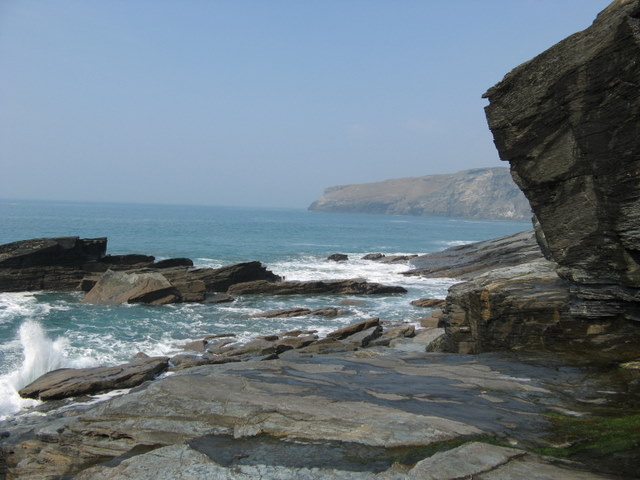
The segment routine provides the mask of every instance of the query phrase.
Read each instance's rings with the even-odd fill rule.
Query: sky
[[[471,168],[509,166],[499,160],[485,118],[483,93],[512,69],[566,37],[589,26],[610,1],[606,0],[39,0],[0,0],[0,198],[46,200],[284,207],[305,208],[329,186],[453,172]]]

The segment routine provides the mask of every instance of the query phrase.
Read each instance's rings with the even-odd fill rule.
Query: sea
[[[411,267],[405,263],[387,264],[361,259],[367,253],[382,253],[388,255],[425,254],[454,246],[510,234],[531,228],[530,222],[452,218],[322,213],[290,208],[238,207],[0,200],[0,244],[32,238],[71,236],[86,238],[107,237],[109,254],[141,253],[155,256],[157,260],[175,257],[190,257],[197,267],[216,267],[242,262],[258,260],[276,274],[290,280],[365,278],[369,281],[406,287],[408,294],[379,296],[314,295],[310,296],[271,296],[249,295],[224,304],[177,304],[161,306],[127,305],[110,306],[81,304],[82,292],[47,292],[0,293],[0,420],[30,409],[38,402],[20,398],[16,391],[46,372],[57,368],[103,366],[127,362],[137,353],[170,356],[180,352],[185,343],[214,334],[233,333],[237,342],[242,343],[258,336],[297,329],[317,330],[319,335],[367,318],[376,317],[388,322],[416,323],[430,311],[409,305],[411,300],[425,297],[443,298],[456,279],[434,279],[401,275]],[[335,318],[312,316],[281,319],[253,318],[254,313],[292,307],[318,308],[327,306],[339,307],[341,313]],[[326,259],[333,253],[348,254],[349,261],[337,262]]]

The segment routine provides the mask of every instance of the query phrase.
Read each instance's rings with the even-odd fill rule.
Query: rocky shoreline
[[[637,479],[640,454],[640,257],[638,148],[640,66],[629,60],[640,56],[640,0],[616,0],[596,18],[594,24],[512,71],[486,94],[489,124],[502,159],[510,162],[513,178],[527,196],[534,213],[534,231],[410,259],[410,275],[453,276],[463,281],[451,287],[443,307],[423,298],[416,303],[434,311],[416,327],[373,318],[318,338],[313,331],[276,332],[244,344],[233,344],[230,336],[197,338],[185,346],[185,352],[172,358],[139,356],[123,367],[53,371],[22,390],[24,395],[49,399],[33,411],[4,421],[0,427],[0,479],[238,479],[507,479]],[[402,292],[358,279],[336,282],[294,282],[279,278],[256,261],[215,269],[194,269],[186,258],[156,262],[151,256],[106,256],[106,239],[67,237],[0,246],[0,291],[87,289],[88,301],[163,304],[177,302],[233,301],[233,295],[343,293],[394,295]],[[263,312],[274,317],[313,313],[301,305],[291,309]],[[128,388],[97,404],[90,395],[114,388]],[[371,261],[394,261],[373,253]],[[332,308],[317,310],[317,314],[333,315]]]

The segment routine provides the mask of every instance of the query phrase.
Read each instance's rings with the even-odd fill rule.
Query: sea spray
[[[22,399],[18,394],[19,389],[27,385],[42,375],[65,365],[66,359],[64,352],[67,343],[64,338],[51,339],[47,337],[41,325],[36,321],[29,319],[23,322],[19,329],[19,337],[23,354],[23,361],[14,371],[0,377],[0,416],[17,412],[22,408],[34,405],[37,401]]]

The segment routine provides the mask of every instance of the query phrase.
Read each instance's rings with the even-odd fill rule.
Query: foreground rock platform
[[[381,348],[336,355],[309,355],[300,353],[285,360],[255,361],[193,367],[136,388],[128,393],[99,404],[38,420],[37,424],[14,429],[0,444],[8,479],[42,479],[74,474],[76,479],[173,478],[272,478],[393,478],[466,478],[459,475],[487,475],[479,478],[517,478],[518,472],[528,472],[529,478],[613,478],[587,471],[584,466],[556,461],[527,453],[526,449],[545,444],[544,433],[549,426],[546,410],[573,408],[562,392],[583,384],[585,372],[515,362],[498,355],[471,356],[412,352]]]

